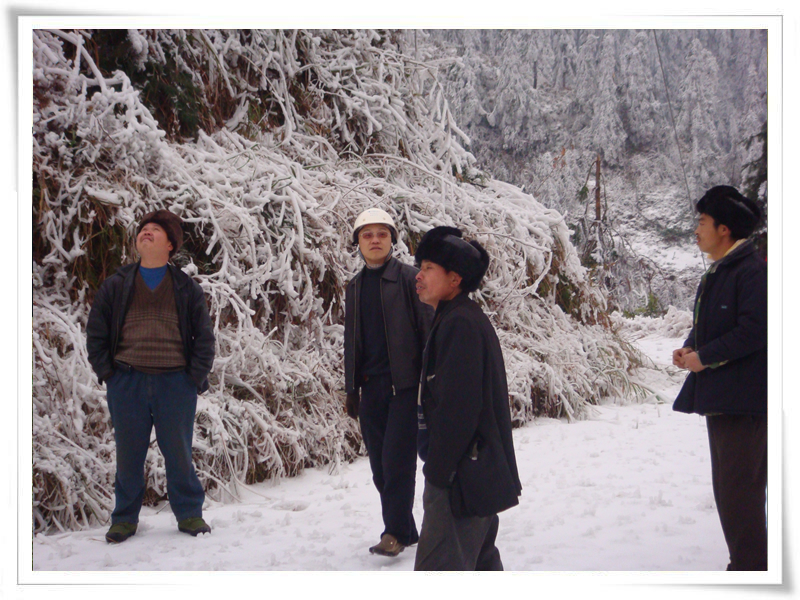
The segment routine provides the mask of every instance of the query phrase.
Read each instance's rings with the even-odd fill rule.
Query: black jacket
[[[745,242],[709,269],[698,289],[695,305],[695,323],[684,345],[697,350],[701,363],[708,367],[700,372],[689,374],[673,406],[674,410],[689,413],[707,414],[711,413],[760,415],[767,413],[767,264],[757,254],[752,242]]]
[[[415,277],[418,270],[391,257],[388,262],[381,278],[380,287],[392,382],[395,391],[418,386],[421,365],[421,356],[433,316],[432,308],[420,302],[415,290]],[[361,284],[364,270],[362,269],[347,285],[345,293],[345,330],[344,347],[345,385],[347,394],[355,391],[361,386],[362,344],[360,309]]]
[[[118,346],[126,314],[132,301],[135,281],[140,263],[133,263],[119,268],[116,273],[102,283],[95,296],[87,322],[87,348],[89,361],[101,384],[114,373],[114,359]],[[207,376],[212,367],[215,351],[215,340],[204,294],[199,284],[174,265],[167,264],[172,278],[180,331],[187,365],[186,370],[196,385],[199,393],[208,390]]]
[[[420,390],[429,437],[427,459],[422,470],[427,480],[437,487],[449,488],[453,484],[459,462],[478,439],[481,447],[490,446],[496,449],[489,469],[490,477],[483,485],[494,492],[495,513],[516,505],[521,491],[514,450],[506,375],[502,351],[494,328],[479,306],[464,292],[452,300],[439,305],[424,354]]]

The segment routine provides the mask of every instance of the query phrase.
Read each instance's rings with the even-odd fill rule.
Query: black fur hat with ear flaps
[[[706,214],[714,218],[714,226],[726,225],[729,229],[733,240],[748,238],[753,232],[762,218],[762,213],[756,202],[744,196],[735,187],[724,185],[720,185],[710,188],[696,204],[696,211],[700,214]]]
[[[461,290],[468,293],[478,289],[488,268],[489,262],[489,256],[485,249],[475,240],[468,242],[462,238],[462,233],[458,228],[443,226],[439,226],[428,231],[422,238],[415,254],[415,262],[418,268],[424,259],[439,265],[448,271],[454,271],[462,277]]]

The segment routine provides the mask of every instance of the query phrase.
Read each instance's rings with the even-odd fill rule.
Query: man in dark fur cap
[[[145,488],[144,467],[153,426],[166,465],[168,498],[180,531],[194,536],[211,531],[202,517],[204,491],[192,463],[192,441],[197,395],[208,388],[207,376],[214,360],[215,341],[204,294],[199,284],[169,261],[182,244],[181,218],[166,210],[157,210],[144,216],[137,229],[136,246],[141,261],[122,267],[101,285],[94,298],[87,324],[87,355],[100,383],[106,382],[108,404],[114,431],[116,447],[115,505],[106,539],[110,543],[121,543],[136,533]]]
[[[674,410],[705,415],[710,444],[713,491],[730,558],[727,570],[767,570],[767,533],[765,508],[767,476],[767,264],[757,254],[753,244],[748,239],[762,217],[758,206],[731,186],[717,186],[707,191],[697,204],[699,223],[695,233],[698,246],[713,262],[702,278],[696,296],[693,327],[683,347],[673,352],[673,364],[690,372],[674,404]]]
[[[414,570],[502,570],[503,566],[495,542],[499,521],[497,513],[517,504],[521,489],[513,446],[506,375],[502,353],[495,330],[482,310],[467,294],[478,289],[489,264],[489,255],[477,241],[464,241],[460,230],[450,227],[436,227],[425,234],[414,257],[420,271],[416,277],[416,290],[420,300],[435,309],[434,323],[424,351],[419,394],[428,434],[428,450],[423,472],[425,479],[423,498],[424,513]]]

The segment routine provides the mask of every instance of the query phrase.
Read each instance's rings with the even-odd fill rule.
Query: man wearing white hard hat
[[[347,400],[346,411],[350,417],[359,419],[363,438],[368,454],[374,482],[380,495],[384,528],[379,543],[369,548],[370,553],[393,557],[418,541],[419,536],[412,512],[415,486],[417,447],[417,389],[421,368],[421,356],[433,316],[433,310],[420,302],[415,291],[416,268],[398,261],[392,254],[393,245],[397,240],[397,229],[391,216],[381,209],[372,208],[360,213],[353,226],[352,243],[357,246],[366,266],[347,284],[345,299],[345,332],[344,351]]]

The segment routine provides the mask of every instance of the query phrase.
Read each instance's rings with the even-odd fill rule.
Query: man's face
[[[441,300],[450,300],[460,293],[461,276],[454,272],[448,271],[438,264],[424,259],[420,266],[420,270],[416,277],[416,291],[421,302],[436,308]]]
[[[705,214],[701,214],[698,221],[698,225],[695,231],[696,242],[700,250],[714,257],[718,254],[721,249],[724,251],[727,241],[729,241],[729,231],[727,227],[723,225],[715,226],[714,219],[710,216]]]
[[[391,249],[391,231],[387,226],[380,224],[372,224],[364,226],[359,232],[358,237],[359,248],[361,252],[368,264],[378,266],[383,264]]]
[[[154,222],[150,222],[144,226],[137,236],[136,243],[137,250],[142,257],[153,259],[159,261],[163,258],[164,263],[168,262],[170,252],[172,251],[173,247],[164,229],[158,224]]]

